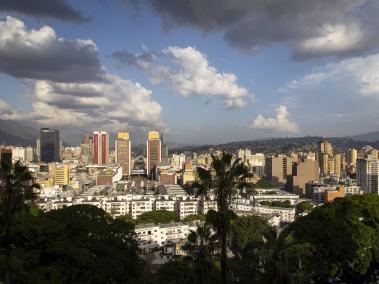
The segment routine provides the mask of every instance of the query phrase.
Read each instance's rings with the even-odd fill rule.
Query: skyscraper
[[[54,162],[59,162],[60,159],[59,154],[60,146],[59,131],[57,130],[46,128],[40,128],[39,144],[40,161],[47,163]]]
[[[379,159],[373,159],[369,157],[370,158],[358,158],[357,161],[357,181],[358,185],[362,187],[364,193],[368,193],[379,194]]]
[[[11,164],[12,162],[12,148],[8,147],[0,147],[0,163],[6,163]]]
[[[333,148],[331,143],[327,141],[321,141],[319,144],[319,161],[320,171],[322,175],[327,175],[334,172],[334,166],[335,164],[333,156]]]
[[[93,164],[101,165],[105,165],[108,163],[109,151],[109,135],[107,132],[103,131],[95,131],[93,134]]]
[[[156,179],[156,170],[159,165],[161,161],[161,145],[160,134],[158,131],[154,130],[148,133],[147,148],[147,172],[148,176],[154,179]]]
[[[118,132],[117,136],[117,140],[115,142],[115,158],[116,164],[121,165],[122,167],[122,171],[124,176],[127,175],[128,177],[131,173],[131,142],[129,134],[129,132],[124,131],[122,132]]]

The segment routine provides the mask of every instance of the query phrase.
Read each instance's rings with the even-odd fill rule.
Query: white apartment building
[[[156,199],[154,205],[155,210],[160,210],[175,211],[175,200],[169,199]]]
[[[199,201],[196,199],[186,199],[188,200],[183,200],[177,201],[176,207],[176,211],[175,211],[179,216],[181,220],[190,215],[197,214],[199,213]]]
[[[208,214],[206,213],[210,210],[213,210],[217,211],[218,209],[217,201],[216,200],[204,199],[200,201],[200,213],[203,214]]]
[[[108,200],[103,200],[101,204],[101,208],[112,216],[115,217],[122,216],[130,213],[130,202],[128,201],[122,201],[115,199],[112,199]]]
[[[379,194],[379,159],[366,158],[364,159],[357,159],[357,170],[356,168],[357,176],[357,181],[358,185],[362,187],[364,193],[370,193]]]
[[[254,206],[252,207],[253,211],[254,211],[260,214],[271,214],[280,215],[283,222],[287,222],[290,223],[295,221],[295,208],[287,208],[277,207],[259,206]]]
[[[135,227],[136,236],[139,246],[144,253],[148,253],[153,249],[162,246],[171,242],[178,242],[181,240],[187,239],[189,233],[196,230],[196,223],[171,222],[173,223],[155,225],[157,224],[140,224]]]
[[[130,203],[130,213],[133,219],[135,219],[140,215],[147,212],[153,211],[153,204],[151,200],[147,199],[142,199],[138,200],[132,200]]]

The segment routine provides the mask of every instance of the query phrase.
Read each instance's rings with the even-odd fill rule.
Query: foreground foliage
[[[139,275],[139,260],[137,252],[137,245],[134,239],[133,225],[119,220],[113,220],[104,210],[88,205],[76,205],[36,216],[25,214],[18,216],[11,232],[13,250],[11,255],[12,278],[15,283],[135,283]]]

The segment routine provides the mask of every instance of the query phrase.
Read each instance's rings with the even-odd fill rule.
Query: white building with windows
[[[175,211],[179,216],[181,220],[190,215],[198,214],[199,212],[199,203],[198,199],[187,199],[185,200],[181,200],[177,201],[176,205],[176,209]]]

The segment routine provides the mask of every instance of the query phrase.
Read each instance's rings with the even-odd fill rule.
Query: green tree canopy
[[[287,268],[290,278],[305,282],[312,280],[318,282],[324,282],[341,279],[349,283],[361,283],[372,274],[372,270],[379,267],[379,195],[362,195],[336,199],[334,202],[316,208],[306,216],[299,219],[288,227],[280,236],[278,258]]]
[[[152,223],[156,224],[161,223],[168,223],[174,221],[176,222],[180,220],[179,216],[174,212],[165,210],[157,210],[153,211],[147,212],[139,216],[138,217],[136,221],[137,224],[148,223]]]
[[[134,238],[134,226],[119,220],[113,220],[104,210],[88,205],[77,205],[53,211],[35,216],[28,214],[18,216],[11,234],[13,242],[13,248],[11,256],[12,267],[14,272],[13,279],[16,283],[133,283],[137,281],[140,262],[137,252],[137,244]]]
[[[195,221],[205,221],[206,219],[206,215],[202,214],[191,214],[184,218],[185,223],[186,222]]]
[[[301,213],[310,212],[313,208],[314,207],[310,201],[303,201],[296,205],[296,209],[297,213]]]

